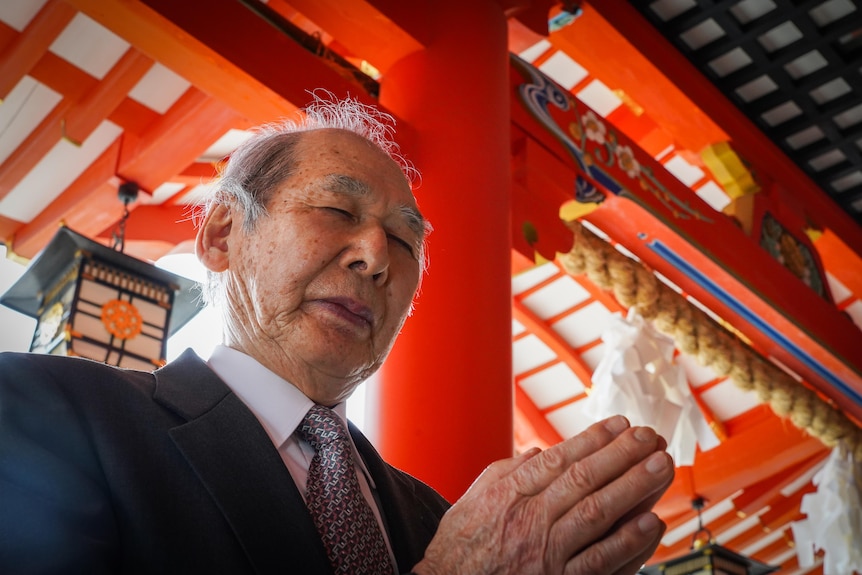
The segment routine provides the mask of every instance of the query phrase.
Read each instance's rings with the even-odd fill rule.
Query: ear
[[[224,272],[229,266],[229,238],[232,227],[232,212],[229,206],[224,204],[217,204],[207,213],[197,234],[195,244],[196,255],[200,262],[209,270],[213,272]]]

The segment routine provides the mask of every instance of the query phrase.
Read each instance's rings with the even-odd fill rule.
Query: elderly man
[[[411,192],[412,168],[397,154],[386,115],[349,100],[315,102],[300,122],[265,127],[234,153],[204,209],[196,242],[198,258],[209,271],[208,297],[223,310],[224,342],[205,363],[190,352],[155,373],[121,370],[87,360],[7,353],[0,358],[0,573],[141,573],[462,574],[623,574],[636,572],[657,546],[665,525],[649,510],[672,481],[673,467],[661,438],[648,428],[631,428],[624,418],[615,416],[544,452],[533,450],[493,464],[453,507],[423,483],[387,465],[359,431],[345,422],[344,401],[385,359],[412,306],[425,265],[426,223]]]

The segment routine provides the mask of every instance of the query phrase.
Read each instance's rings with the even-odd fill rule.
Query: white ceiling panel
[[[19,32],[22,32],[48,0],[2,0],[0,3],[0,21],[2,21]]]
[[[576,94],[578,98],[598,114],[603,117],[607,116],[622,104],[622,101],[618,95],[606,85],[597,79],[592,81],[585,87]]]
[[[65,140],[60,140],[26,176],[0,202],[0,214],[22,222],[30,222],[47,204],[52,201],[86,169],[121,133],[121,128],[105,120],[84,142],[81,146],[76,146]]]
[[[575,61],[563,51],[557,51],[539,66],[539,69],[550,77],[566,90],[570,90],[582,80],[588,76],[588,71]]]
[[[517,375],[538,367],[556,359],[556,354],[536,336],[532,334],[521,338],[513,342],[513,374]]]
[[[564,275],[523,298],[522,303],[539,317],[544,320],[566,311],[590,298],[589,292],[570,276]]]
[[[547,419],[551,424],[564,439],[575,436],[593,423],[593,419],[584,412],[585,401],[577,401],[560,408],[552,411],[547,414]]]
[[[565,363],[560,362],[548,368],[524,378],[519,382],[520,386],[538,408],[543,409],[580,395],[584,392],[584,386],[579,379]]]
[[[612,316],[611,312],[600,302],[593,302],[554,323],[552,327],[558,333],[574,348],[580,347],[599,339],[606,329]]]
[[[61,95],[26,75],[20,80],[0,106],[0,163],[5,161],[62,99]]]
[[[581,353],[581,358],[590,370],[591,372],[595,370],[602,359],[603,359],[605,351],[605,343],[601,343],[594,346]]]
[[[50,51],[59,56],[98,79],[102,79],[130,46],[126,41],[85,15],[79,12],[50,46]]]
[[[160,114],[165,114],[192,84],[156,61],[129,93],[130,97]]]
[[[559,273],[560,271],[556,264],[549,262],[544,264],[536,266],[513,276],[512,281],[512,294],[516,295],[534,286]]]

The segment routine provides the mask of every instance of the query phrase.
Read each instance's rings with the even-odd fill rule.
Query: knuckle
[[[578,506],[577,511],[577,521],[583,526],[605,525],[608,519],[606,511],[606,507],[595,494],[591,494],[583,499]]]
[[[594,471],[589,465],[583,462],[577,462],[569,467],[564,477],[570,483],[572,487],[582,492],[589,492],[593,491],[596,480]]]
[[[541,491],[552,481],[565,473],[567,462],[563,454],[556,450],[549,449],[527,462],[514,473],[510,477],[519,492],[525,495],[535,495]]]
[[[553,449],[548,449],[542,455],[542,466],[548,470],[557,472],[557,474],[561,474],[566,468],[568,463],[564,454],[561,450]]]
[[[613,571],[612,564],[612,558],[607,548],[601,546],[597,546],[590,549],[590,552],[584,554],[584,569],[583,573],[593,575],[603,573],[609,573]]]

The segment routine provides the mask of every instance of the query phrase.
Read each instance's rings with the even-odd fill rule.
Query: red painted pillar
[[[490,462],[513,454],[513,392],[511,361],[510,109],[506,21],[499,3],[493,0],[443,0],[433,2],[434,33],[425,50],[407,56],[386,73],[381,86],[381,104],[399,118],[404,152],[423,174],[416,193],[420,208],[436,228],[429,240],[431,261],[414,314],[408,321],[369,398],[377,424],[370,431],[386,460],[428,482],[453,502]]]

